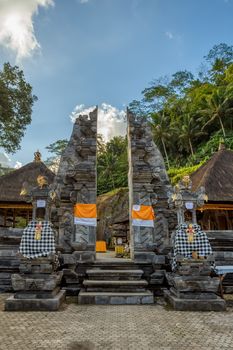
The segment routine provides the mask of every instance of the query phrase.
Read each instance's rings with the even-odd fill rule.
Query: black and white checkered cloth
[[[41,237],[40,241],[35,239],[35,235],[36,225],[40,222],[36,221],[31,221],[25,229],[24,229],[19,249],[19,251],[24,257],[31,258],[36,258],[40,257],[47,256],[51,253],[55,253],[55,242],[54,233],[51,227],[51,223],[47,221],[41,221],[42,228]]]
[[[202,257],[206,257],[212,253],[212,249],[207,236],[205,232],[201,231],[200,225],[194,224],[192,226],[194,230],[193,238],[193,242],[188,242],[188,235],[186,231],[188,228],[188,224],[180,224],[177,228],[174,238],[173,246],[174,248],[174,253],[172,265],[172,269],[175,269],[177,264],[176,259],[177,255],[181,255],[187,258],[192,258],[192,252],[195,251],[198,255]]]

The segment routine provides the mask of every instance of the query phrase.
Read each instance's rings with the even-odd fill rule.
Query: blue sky
[[[13,41],[7,44],[7,32],[3,40],[2,28],[0,23],[0,66],[6,61],[18,64],[24,70],[26,78],[32,85],[34,93],[38,98],[33,110],[32,121],[21,144],[21,150],[10,158],[14,161],[18,160],[24,164],[32,160],[34,151],[39,147],[45,160],[48,155],[44,147],[60,138],[68,138],[72,130],[72,124],[69,117],[75,106],[83,104],[87,107],[106,103],[122,111],[131,100],[140,98],[142,90],[155,78],[173,73],[179,70],[186,69],[196,72],[204,56],[214,44],[222,42],[233,45],[233,0],[87,0],[18,0],[19,7],[15,6],[15,0],[0,0],[0,20],[15,12],[25,17],[25,21],[18,22],[23,25],[31,18],[34,38],[25,36],[25,53]],[[41,48],[33,50],[34,41]],[[105,126],[108,127],[108,119]],[[47,3],[48,7],[42,6]]]

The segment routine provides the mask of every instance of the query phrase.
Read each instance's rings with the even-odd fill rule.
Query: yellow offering
[[[42,229],[42,225],[40,221],[36,226],[35,231],[35,237],[34,235],[35,240],[41,240]]]

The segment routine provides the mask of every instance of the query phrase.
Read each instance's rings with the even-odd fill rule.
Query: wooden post
[[[6,223],[7,213],[7,209],[4,209],[4,227],[6,227]]]
[[[30,209],[27,209],[27,214],[26,223],[28,226],[28,224],[30,220]]]
[[[13,207],[13,228],[15,228],[15,209]]]

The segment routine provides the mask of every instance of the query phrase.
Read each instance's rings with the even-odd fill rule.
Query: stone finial
[[[37,162],[41,162],[41,154],[38,149],[34,154],[34,161]]]

